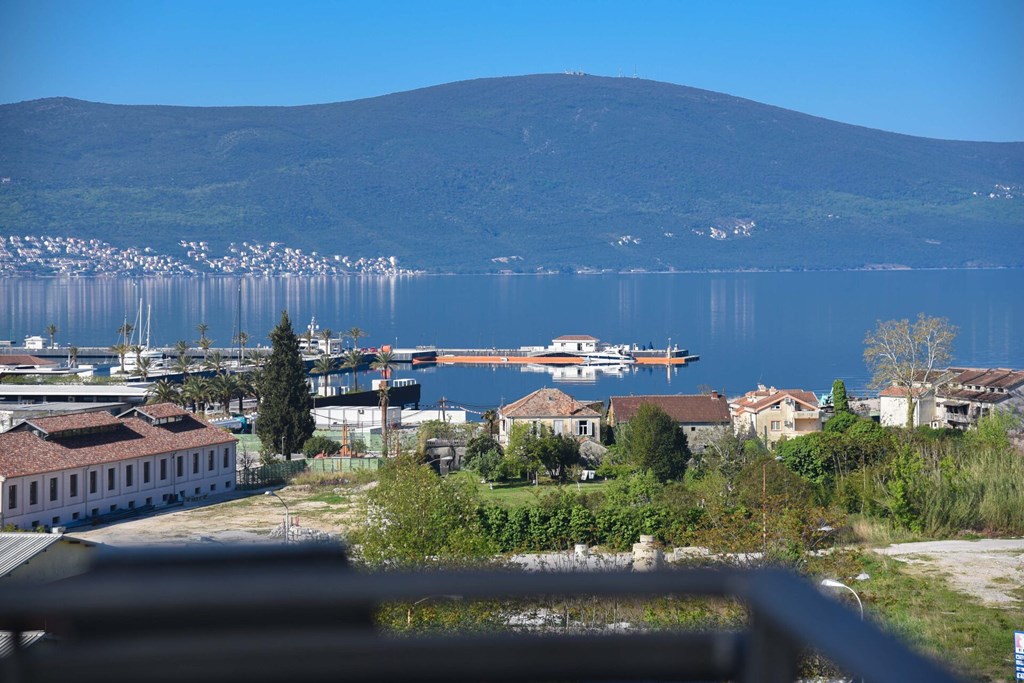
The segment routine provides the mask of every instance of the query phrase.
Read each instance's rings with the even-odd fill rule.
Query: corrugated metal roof
[[[51,545],[61,539],[63,534],[52,533],[12,532],[2,532],[0,536],[0,579],[6,576],[38,554],[44,551]]]
[[[0,658],[6,657],[12,655],[15,649],[14,633],[7,631],[0,631]],[[27,631],[20,634],[21,648],[28,648],[46,635],[46,631]]]

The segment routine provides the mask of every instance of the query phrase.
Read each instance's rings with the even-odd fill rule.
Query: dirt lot
[[[940,541],[895,544],[874,551],[906,562],[910,569],[930,575],[939,575],[946,579],[954,589],[978,598],[985,604],[996,606],[1006,606],[1021,603],[1020,592],[1024,587],[1024,539],[980,539],[971,541],[966,540]]]
[[[256,490],[211,503],[193,503],[158,514],[84,530],[72,530],[71,535],[113,546],[173,545],[200,543],[277,543],[281,540],[270,535],[276,528],[279,535],[283,521],[284,505],[275,497]],[[291,486],[273,490],[288,506],[293,524],[343,536],[358,522],[356,499],[359,489],[335,489],[313,495],[308,487]]]

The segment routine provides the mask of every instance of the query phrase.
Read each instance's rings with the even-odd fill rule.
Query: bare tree
[[[907,428],[913,428],[913,417],[917,402],[914,389],[934,380],[939,376],[939,368],[951,359],[952,345],[958,333],[958,328],[950,324],[947,318],[927,317],[921,312],[912,324],[908,319],[884,321],[878,321],[876,329],[865,337],[864,361],[873,374],[874,387],[894,386],[906,389],[907,411]]]

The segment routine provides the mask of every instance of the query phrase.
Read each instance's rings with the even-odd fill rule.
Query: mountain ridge
[[[174,252],[180,239],[203,239],[220,249],[233,242],[282,242],[301,249],[358,256],[394,254],[407,266],[438,272],[481,272],[503,270],[657,270],[857,268],[885,262],[911,267],[1024,266],[1024,143],[946,141],[868,129],[705,90],[638,79],[553,74],[464,81],[347,102],[286,107],[194,107],[102,104],[54,97],[0,107],[0,175],[12,179],[0,189],[0,226],[15,234],[39,232],[91,237]]]

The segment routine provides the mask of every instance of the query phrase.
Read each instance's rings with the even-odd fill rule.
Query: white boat
[[[581,354],[584,365],[626,365],[636,363],[636,359],[630,354],[625,352],[620,348],[609,348],[598,351]]]

